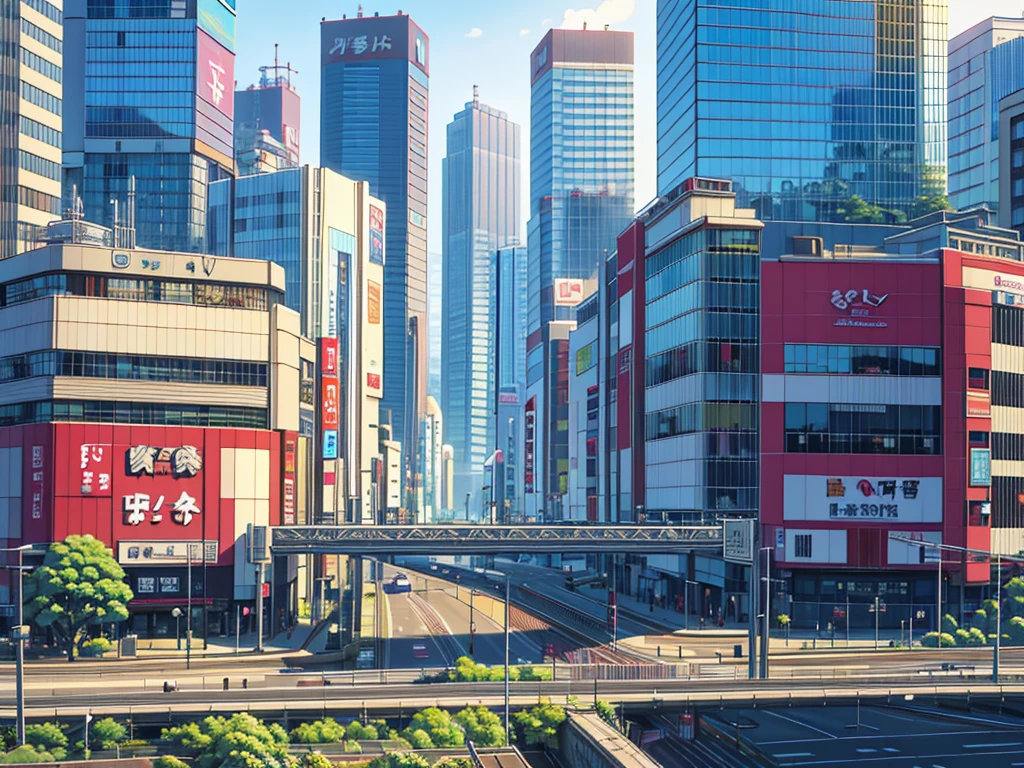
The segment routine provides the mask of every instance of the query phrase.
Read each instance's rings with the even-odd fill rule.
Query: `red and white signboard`
[[[554,304],[557,306],[577,306],[584,298],[584,281],[581,279],[556,279],[554,282]]]
[[[321,416],[321,427],[325,430],[338,430],[340,401],[339,388],[339,381],[337,377],[324,375],[322,379]]]
[[[234,78],[234,55],[201,29],[197,29],[197,54],[196,91],[200,98],[212,105],[228,118],[233,118]]]
[[[112,446],[108,444],[81,444],[80,449],[80,491],[83,496],[111,497],[111,466]]]

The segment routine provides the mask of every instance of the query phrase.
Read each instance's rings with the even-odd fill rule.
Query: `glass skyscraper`
[[[0,165],[0,260],[34,248],[47,223],[58,218],[61,211],[61,181],[63,41],[61,2],[41,0],[5,0],[0,6],[0,38],[5,43],[0,52]]]
[[[233,174],[234,0],[199,0],[195,3],[161,0],[147,2],[70,0],[65,17],[66,68],[63,153],[65,198],[76,188],[83,201],[87,219],[110,226],[114,216],[112,200],[119,200],[123,225],[131,178],[135,179],[136,240],[138,247],[196,253],[204,249],[208,183]]]
[[[948,78],[949,148],[949,199],[953,208],[959,210],[983,205],[997,211],[999,198],[999,159],[998,154],[999,100],[1024,87],[1024,19],[992,17],[957,35],[949,44]]]
[[[427,36],[407,15],[363,17],[361,11],[359,17],[321,22],[321,165],[352,179],[369,182],[371,194],[384,200],[388,208],[384,250],[384,395],[381,408],[391,413],[392,435],[402,444],[404,476],[411,479],[416,469],[417,430],[426,405],[428,358],[427,335],[427,126],[429,77]],[[407,482],[406,499],[413,499]]]
[[[480,103],[475,96],[447,127],[447,153],[442,166],[443,188],[443,247],[442,392],[441,408],[445,418],[445,441],[454,448],[455,498],[480,489],[483,463],[494,450],[494,422],[492,417],[495,400],[496,251],[518,240],[520,229],[520,127],[508,119],[507,114]]]
[[[775,4],[756,0],[657,0],[658,192],[663,196],[693,176],[733,180],[740,205],[754,207],[760,218],[811,221],[843,221],[851,217],[850,198],[855,195],[892,213],[883,214],[894,221],[910,215],[917,197],[944,194],[946,177],[946,0],[789,0]]]
[[[531,105],[530,214],[528,233],[531,284],[529,294],[529,331],[537,331],[544,322],[572,318],[572,305],[584,296],[569,301],[555,300],[556,279],[595,280],[606,249],[613,252],[617,235],[627,226],[634,212],[633,106],[633,36],[630,32],[552,29],[546,34],[531,56]]]

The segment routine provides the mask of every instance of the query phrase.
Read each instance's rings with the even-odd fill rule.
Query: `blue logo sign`
[[[128,267],[131,262],[131,257],[129,253],[119,252],[114,252],[112,255],[112,265],[116,268],[123,269]]]
[[[338,430],[325,430],[323,434],[323,448],[322,455],[324,459],[338,459]]]
[[[981,448],[971,448],[970,453],[970,486],[991,486],[991,457],[989,449]]]

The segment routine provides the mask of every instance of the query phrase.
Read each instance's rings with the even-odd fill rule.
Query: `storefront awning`
[[[213,605],[213,598],[194,598],[189,602],[188,597],[171,598],[133,599],[126,605],[130,609],[137,609],[152,608],[154,609],[186,606],[191,602],[191,606]]]

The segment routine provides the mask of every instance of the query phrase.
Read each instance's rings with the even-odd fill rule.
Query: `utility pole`
[[[936,629],[937,637],[937,648],[941,648],[941,632],[942,610],[942,550],[939,548],[937,563],[938,563],[937,576],[937,608],[936,617],[937,625]]]
[[[768,679],[769,675],[768,662],[770,639],[770,607],[771,601],[770,597],[771,585],[771,565],[772,547],[764,547],[760,550],[766,554],[765,569],[765,598],[763,614],[763,638],[761,662],[761,679]]]
[[[504,664],[505,668],[504,685],[504,718],[506,745],[510,745],[510,697],[509,693],[510,689],[509,648],[509,641],[510,631],[509,616],[510,610],[509,606],[510,598],[510,575],[505,573],[505,598],[504,621]]]
[[[879,642],[879,597],[876,595],[874,599],[875,627],[875,637],[874,650],[877,651]]]
[[[256,652],[261,654],[264,650],[263,643],[263,614],[264,610],[262,589],[263,579],[263,565],[260,561],[256,566],[256,585],[255,589],[256,595],[257,619],[257,629]]]
[[[186,669],[191,670],[192,623],[192,542],[186,542],[187,562],[187,595],[186,638]]]
[[[995,597],[996,605],[996,635],[995,642],[993,646],[993,682],[998,684],[999,680],[999,665],[1001,626],[1001,553],[996,553],[996,593]]]
[[[748,596],[748,678],[752,680],[757,679],[758,672],[757,661],[757,622],[759,595],[760,591],[757,584],[759,576],[759,546],[758,526],[755,521],[751,527],[751,555],[752,559],[749,571]]]

